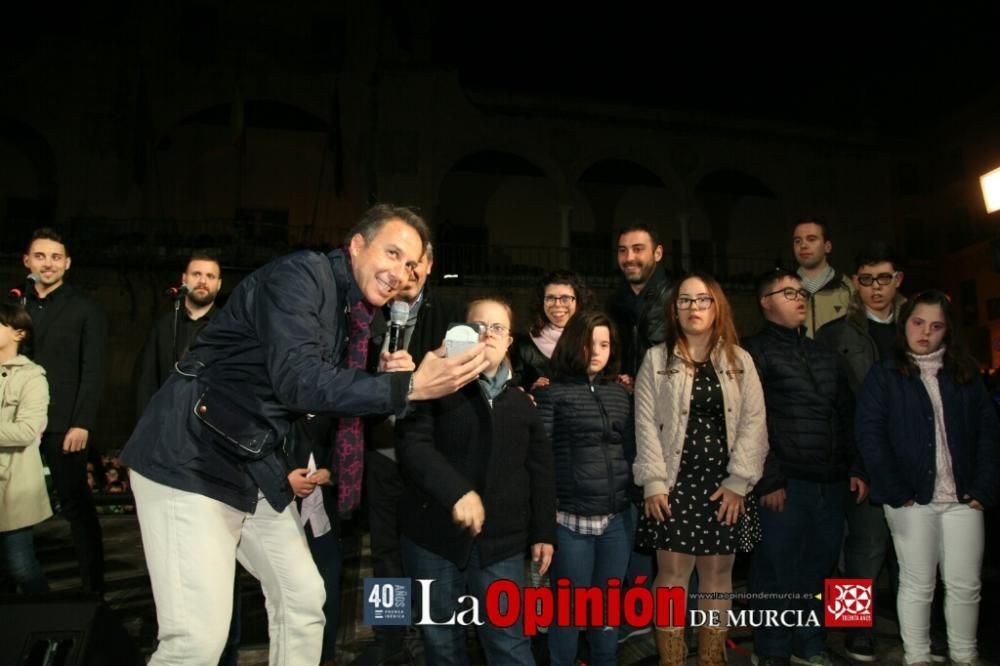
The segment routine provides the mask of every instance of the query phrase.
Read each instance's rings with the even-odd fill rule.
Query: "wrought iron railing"
[[[282,254],[301,247],[322,247],[324,243],[306,228],[253,220],[214,219],[180,220],[157,218],[121,219],[95,218],[75,218],[62,225],[71,240],[74,257],[87,257],[85,264],[96,267],[102,265],[176,268],[195,247],[215,252],[227,268],[251,270]],[[578,272],[593,289],[610,288],[618,284],[620,275],[612,249],[595,248],[448,243],[447,238],[438,238],[436,244],[434,273],[438,282],[463,286],[513,288],[531,286],[548,271],[561,268]],[[687,255],[668,253],[664,262],[670,273],[679,274],[688,269],[706,270],[725,284],[737,286],[752,284],[754,277],[776,265],[776,257],[734,255],[702,251]]]

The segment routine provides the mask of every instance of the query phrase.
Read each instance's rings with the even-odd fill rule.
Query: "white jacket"
[[[665,342],[648,350],[637,377],[635,388],[635,420],[637,455],[633,468],[635,481],[644,488],[644,497],[670,493],[677,478],[687,426],[695,371],[674,354],[668,366]],[[754,362],[748,352],[736,347],[738,366],[731,369],[720,344],[711,354],[711,360],[719,378],[723,397],[729,455],[728,476],[721,485],[744,496],[761,477],[768,447],[764,396]]]

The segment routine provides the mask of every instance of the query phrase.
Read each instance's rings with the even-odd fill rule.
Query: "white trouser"
[[[899,565],[897,609],[906,663],[930,662],[930,611],[935,589],[937,568],[939,563],[945,592],[944,608],[950,656],[952,663],[972,662],[977,656],[977,632],[981,585],[981,568],[984,546],[984,521],[982,512],[960,503],[933,503],[896,509],[886,506],[885,511]]]
[[[216,666],[225,645],[231,618],[236,559],[262,583],[269,622],[269,663],[273,666],[315,666],[320,662],[324,622],[325,587],[314,563],[293,504],[278,514],[261,496],[252,515],[207,497],[158,484],[131,470],[130,474],[157,614],[159,644],[150,665]]]

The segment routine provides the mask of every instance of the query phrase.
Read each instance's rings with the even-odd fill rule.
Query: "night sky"
[[[1000,98],[1000,10],[997,2],[910,3],[788,3],[624,3],[564,3],[559,11],[546,3],[481,3],[446,0],[380,0],[382,25],[404,45],[430,40],[432,64],[459,72],[460,80],[469,87],[772,119],[906,136],[921,132],[956,109]],[[176,43],[170,48],[185,58],[198,57],[189,47],[193,34],[215,30],[202,20],[210,14],[227,17],[207,39],[220,42],[235,39],[245,48],[273,49],[280,60],[289,43],[234,34],[231,25],[245,7],[254,29],[278,34],[290,26],[268,20],[273,6],[266,2],[237,3],[190,0],[166,2],[21,3],[6,7],[0,18],[0,71],[14,68],[34,53],[70,41],[141,49],[169,34]],[[282,5],[277,16],[301,16],[323,32],[323,21],[341,16],[350,30],[359,11],[340,2]]]

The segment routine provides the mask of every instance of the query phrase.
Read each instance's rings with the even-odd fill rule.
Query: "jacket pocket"
[[[260,459],[274,451],[280,440],[279,434],[267,424],[223,393],[212,392],[210,388],[204,391],[195,403],[193,410],[194,417],[217,435],[219,441],[232,452],[241,457],[253,460]]]

